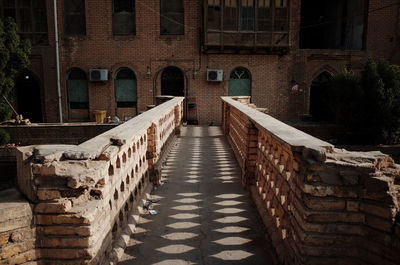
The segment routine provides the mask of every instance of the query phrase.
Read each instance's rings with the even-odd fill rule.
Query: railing
[[[223,97],[223,127],[242,170],[242,184],[250,190],[269,234],[281,264],[397,264],[400,259],[400,229],[399,218],[400,207],[399,203],[400,191],[400,166],[395,164],[391,158],[378,152],[359,153],[336,149],[332,145],[304,133],[231,98]]]
[[[34,210],[37,242],[36,249],[37,259],[52,264],[100,264],[108,260],[112,248],[127,222],[129,212],[139,204],[141,195],[149,191],[149,180],[156,182],[154,168],[168,139],[179,131],[183,110],[183,98],[175,98],[142,114],[129,121],[77,146],[71,145],[33,146],[19,148],[17,153],[18,167],[18,188],[34,203]]]

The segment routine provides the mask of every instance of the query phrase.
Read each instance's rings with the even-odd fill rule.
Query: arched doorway
[[[171,66],[167,66],[163,71],[161,77],[161,95],[177,96],[181,96],[183,97],[185,95],[184,90],[184,75],[182,71],[177,67]]]
[[[329,107],[328,100],[329,100],[328,96],[327,91],[329,87],[329,82],[332,75],[325,71],[316,77],[312,82],[310,89],[310,113],[313,119],[317,121],[332,121],[332,113]]]
[[[116,71],[114,82],[115,96],[115,105],[117,116],[127,116],[132,117],[137,114],[137,81],[135,73],[130,69],[126,67],[122,67]]]
[[[233,69],[230,75],[228,91],[228,96],[251,96],[251,77],[250,73],[246,68],[242,67],[238,67],[234,69]]]
[[[32,122],[38,123],[43,122],[42,110],[41,95],[41,90],[40,85],[37,79],[29,72],[24,72],[16,78],[15,83],[17,102],[18,113],[22,114],[23,118],[27,118]]]

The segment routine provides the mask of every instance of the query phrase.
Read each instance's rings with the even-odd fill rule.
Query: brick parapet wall
[[[21,146],[27,145],[54,144],[68,144],[77,145],[111,129],[119,125],[115,123],[106,124],[86,123],[78,123],[48,124],[41,123],[43,124],[21,125],[0,125],[0,128],[6,130],[10,136],[10,143],[14,143]]]
[[[242,170],[246,167],[244,160],[253,161],[254,157],[246,151],[255,143],[251,141],[238,143],[238,139],[246,139],[252,136],[245,130],[250,124],[257,129],[257,148],[255,178],[255,186],[248,178],[248,174],[242,174],[243,181],[251,191],[273,243],[281,264],[396,264],[400,258],[400,226],[399,222],[400,166],[395,164],[390,157],[379,152],[358,153],[337,149],[331,145],[295,129],[247,106],[229,98],[223,98],[224,110],[224,127]]]
[[[109,259],[116,240],[121,234],[124,227],[127,223],[128,214],[133,207],[141,204],[140,197],[149,186],[150,166],[157,161],[163,146],[169,137],[180,123],[182,116],[175,118],[176,106],[181,110],[183,98],[175,98],[121,125],[79,145],[31,146],[18,148],[17,154],[18,180],[19,189],[28,197],[33,204],[33,223],[36,228],[36,259],[42,264],[103,264]],[[149,158],[149,151],[153,151],[153,155]]]

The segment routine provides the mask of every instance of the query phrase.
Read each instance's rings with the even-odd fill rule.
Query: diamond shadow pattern
[[[239,264],[264,265],[273,264],[270,256],[271,248],[265,238],[264,227],[248,192],[242,188],[240,178],[240,170],[230,149],[219,127],[194,127],[190,126],[182,128],[182,134],[169,154],[166,166],[163,168],[162,175],[169,181],[152,192],[152,198],[162,198],[159,202],[153,204],[153,209],[157,211],[157,215],[147,215],[141,216],[136,231],[131,237],[131,242],[125,251],[124,260],[118,264],[139,264],[143,265],[168,264],[174,265],[185,264]]]

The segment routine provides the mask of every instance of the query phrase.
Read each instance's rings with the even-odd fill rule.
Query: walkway
[[[219,127],[190,127],[183,127],[181,136],[172,149],[168,157],[167,164],[162,173],[168,182],[153,191],[153,198],[160,198],[159,202],[153,204],[153,209],[157,211],[156,215],[145,215],[140,218],[139,225],[132,237],[124,256],[124,261],[119,265],[138,264],[143,265],[158,264],[169,264],[173,265],[188,264],[238,264],[265,265],[272,264],[271,259],[268,253],[270,248],[264,237],[263,225],[248,192],[241,187],[240,180],[240,171],[228,144]]]

